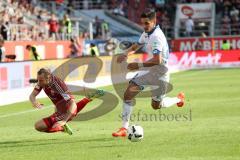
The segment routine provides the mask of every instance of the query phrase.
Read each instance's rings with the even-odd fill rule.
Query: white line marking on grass
[[[54,106],[52,105],[48,105],[50,106],[45,106],[44,108],[40,109],[32,109],[24,111],[13,113],[2,115],[1,114],[0,118],[4,118],[8,117],[15,116],[19,115],[33,112],[38,111],[39,111],[51,108],[52,107]]]

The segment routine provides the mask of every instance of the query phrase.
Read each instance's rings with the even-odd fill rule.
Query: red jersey
[[[58,32],[58,22],[55,20],[50,19],[48,22],[49,26],[49,30],[52,32]]]
[[[41,87],[37,84],[34,89],[35,90],[39,92],[43,89],[46,94],[51,100],[55,105],[57,109],[58,112],[66,112],[68,108],[68,102],[72,99],[74,99],[73,95],[70,92],[67,87],[67,86],[64,81],[57,77],[53,75],[51,75],[51,80],[49,85],[44,87]]]

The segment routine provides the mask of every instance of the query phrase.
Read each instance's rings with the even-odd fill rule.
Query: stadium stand
[[[138,38],[142,31],[139,18],[141,13],[144,8],[155,8],[157,15],[157,20],[166,36],[169,41],[170,49],[174,47],[171,41],[180,38],[196,38],[196,47],[192,47],[197,50],[204,48],[198,38],[205,37],[223,36],[232,37],[239,34],[240,25],[239,18],[240,0],[170,0],[166,1],[148,0],[98,0],[12,0],[2,0],[0,3],[0,23],[1,21],[0,31],[1,37],[6,41],[28,41],[45,42],[55,40],[66,40],[70,46],[74,46],[78,49],[79,55],[85,55],[81,52],[87,52],[88,49],[82,47],[90,45],[93,41],[98,44],[101,43],[100,51],[102,56],[109,53],[102,53],[103,43],[115,41],[114,39],[123,40],[137,41]],[[203,21],[202,19],[192,19],[194,23],[192,34],[186,34],[186,20],[182,20],[176,26],[176,19],[177,5],[183,3],[187,4],[194,3],[207,3],[210,2],[215,3],[215,11],[213,19],[214,21],[214,30],[211,30],[212,20]]]
[[[141,22],[140,21],[138,17],[141,13],[141,10],[145,7],[155,7],[157,12],[158,21],[161,27],[167,36],[168,37],[173,38],[174,36],[174,29],[170,26],[174,26],[176,6],[177,3],[201,3],[214,2],[216,6],[215,30],[215,35],[234,35],[239,33],[240,22],[239,21],[239,17],[240,1],[238,0],[231,1],[229,0],[224,1],[222,0],[171,0],[167,1],[166,0],[164,4],[158,4],[157,1],[152,1],[151,0],[149,4],[148,1],[143,0],[137,1],[139,0],[135,0],[131,1],[128,1],[128,7],[127,11],[128,19],[129,19],[137,23]],[[196,27],[194,32],[198,32],[198,28]]]
[[[48,30],[48,25],[42,20],[48,18],[50,14],[48,11],[47,11],[34,5],[28,1],[24,0],[10,0],[6,1],[1,1],[1,17],[2,27],[4,31],[0,32],[5,40],[45,40],[48,38],[46,37],[42,34]],[[40,21],[38,20],[41,19]]]

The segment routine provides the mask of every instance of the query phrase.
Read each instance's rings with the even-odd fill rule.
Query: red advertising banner
[[[233,67],[237,64],[238,65],[240,65],[240,50],[223,51],[219,50],[214,52],[210,51],[206,51],[186,52],[174,52],[170,54],[169,61],[169,66],[177,66],[180,68],[190,68],[188,69],[199,67],[212,67],[216,66],[221,67],[230,66],[228,67]]]
[[[201,50],[206,50],[204,51],[215,50],[221,50],[222,48],[223,41],[225,40],[229,41],[231,45],[231,49],[236,50],[240,49],[240,37],[218,37],[216,38],[184,38],[172,40],[171,45],[173,49],[173,52],[186,51],[191,51],[200,50],[197,46],[201,46]]]
[[[27,42],[29,41],[8,41],[4,43],[4,47],[6,51],[6,55],[12,55],[12,54],[16,55],[16,61],[31,60],[30,57],[29,51],[26,50],[26,46],[28,45],[32,45],[36,47],[37,51],[42,59],[57,59],[66,58],[70,53],[70,41],[51,41],[37,42],[33,41]]]

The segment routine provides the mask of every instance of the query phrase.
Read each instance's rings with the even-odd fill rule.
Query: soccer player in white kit
[[[124,94],[124,98],[122,114],[122,127],[116,132],[112,133],[112,136],[117,137],[125,137],[127,134],[127,129],[129,125],[129,122],[134,103],[134,98],[137,94],[143,90],[146,85],[156,84],[156,80],[160,83],[158,85],[160,89],[159,94],[152,94],[152,102],[151,104],[153,109],[167,108],[177,104],[178,107],[182,107],[184,104],[184,99],[185,97],[183,92],[179,93],[177,97],[166,97],[165,93],[167,92],[167,88],[169,80],[169,74],[167,70],[167,66],[169,54],[169,49],[168,44],[166,38],[164,34],[158,25],[156,25],[156,14],[154,10],[150,9],[146,9],[141,16],[141,23],[144,29],[144,31],[141,36],[138,43],[131,46],[131,48],[127,52],[127,54],[120,55],[117,60],[119,64],[127,59],[127,55],[133,53],[140,48],[140,46],[144,45],[148,54],[150,55],[150,59],[142,63],[138,63],[134,62],[133,63],[129,63],[127,68],[130,70],[137,70],[143,67],[149,67],[148,70],[149,71],[145,76],[141,73],[137,73],[134,78],[131,79],[127,88]]]

